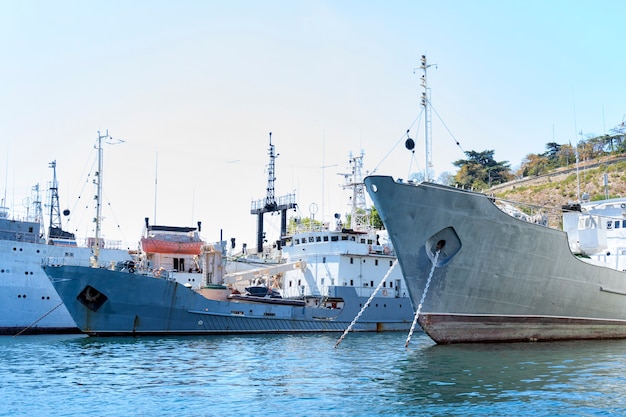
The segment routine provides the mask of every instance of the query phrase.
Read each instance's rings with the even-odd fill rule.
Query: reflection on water
[[[96,416],[144,415],[201,416],[320,416],[495,415],[626,415],[626,341],[604,341],[436,346],[424,333],[415,334],[408,349],[404,348],[406,333],[360,334],[350,333],[336,349],[339,334],[185,337],[91,338],[80,336],[50,336],[0,337],[0,416],[33,415]]]
[[[481,410],[480,405],[486,406],[489,413],[497,414],[498,403],[504,404],[499,411],[505,412],[514,404],[531,406],[527,413],[535,415],[554,415],[565,409],[575,409],[577,413],[593,415],[600,410],[626,410],[626,401],[623,397],[626,392],[626,341],[576,341],[571,342],[502,344],[433,345],[422,349],[414,349],[405,357],[398,361],[398,367],[401,371],[398,383],[399,393],[407,404],[420,405],[440,405],[447,409],[455,409],[461,415],[467,406],[475,414]]]

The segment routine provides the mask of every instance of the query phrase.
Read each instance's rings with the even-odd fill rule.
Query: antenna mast
[[[354,230],[365,230],[369,225],[369,213],[366,208],[365,191],[365,187],[362,174],[364,151],[362,150],[360,156],[353,156],[351,152],[349,162],[351,169],[351,173],[344,174],[345,182],[343,189],[352,189],[352,194],[350,198],[351,217],[350,228]]]
[[[96,186],[96,195],[93,197],[96,205],[96,216],[94,220],[95,224],[95,241],[93,263],[97,267],[101,246],[100,236],[101,232],[101,216],[102,208],[101,204],[102,186],[103,164],[103,155],[102,140],[110,137],[107,129],[105,135],[101,135],[100,131],[98,131],[98,140],[96,148],[98,152],[98,168],[95,174],[94,182]]]
[[[276,202],[274,185],[275,179],[275,160],[278,156],[275,152],[275,148],[271,141],[272,132],[268,134],[270,139],[268,152],[270,159],[268,167],[268,179],[266,193],[266,198],[258,200],[252,202],[251,209],[251,214],[258,214],[257,231],[257,252],[262,254],[264,237],[263,224],[263,214],[269,212],[281,212],[281,234],[280,238],[282,243],[286,235],[287,225],[286,213],[288,209],[296,208],[295,194],[290,194],[280,197],[278,202]]]
[[[95,175],[94,184],[96,184],[96,193],[94,200],[96,203],[96,217],[94,221],[96,225],[95,230],[95,238],[94,255],[92,261],[92,265],[96,267],[98,266],[98,260],[103,241],[100,238],[101,231],[102,209],[102,192],[103,170],[103,140],[108,141],[107,144],[117,144],[125,142],[121,139],[114,139],[109,135],[108,128],[103,136],[98,130],[98,141],[96,146],[94,146],[98,151],[98,170]]]
[[[58,189],[58,182],[56,172],[56,160],[49,163],[49,167],[53,169],[53,179],[49,189],[50,193],[50,212],[49,225],[48,236],[51,238],[57,235],[56,231],[62,230],[62,226],[61,222]]]
[[[420,69],[424,70],[421,79],[421,85],[424,90],[422,93],[421,104],[424,108],[425,120],[425,156],[426,160],[425,173],[425,181],[432,181],[431,171],[433,166],[432,161],[432,146],[431,127],[430,100],[430,90],[427,85],[427,69],[435,64],[427,64],[427,59],[425,55],[421,55],[421,64]]]
[[[268,167],[268,173],[267,192],[265,204],[265,209],[268,211],[273,211],[276,209],[275,190],[274,185],[275,179],[275,160],[277,156],[275,153],[275,148],[271,141],[271,137],[272,133],[269,131],[269,147],[268,151],[270,160]]]

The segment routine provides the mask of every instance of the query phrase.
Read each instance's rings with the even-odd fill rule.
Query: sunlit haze
[[[336,213],[347,214],[347,194],[342,188],[349,155],[364,152],[364,170],[403,178],[425,169],[424,122],[420,100],[420,55],[428,58],[428,83],[432,100],[432,154],[434,175],[455,171],[452,161],[465,158],[464,151],[495,150],[494,159],[518,166],[526,154],[544,152],[546,142],[566,143],[606,133],[623,121],[625,102],[623,31],[626,3],[618,1],[169,1],[61,1],[0,0],[1,89],[0,114],[1,137],[0,186],[5,205],[21,213],[35,183],[45,192],[53,174],[48,163],[56,159],[61,208],[73,211],[63,226],[79,236],[93,235],[93,212],[84,213],[96,190],[87,177],[94,162],[98,131],[125,142],[104,147],[104,237],[137,244],[145,216],[156,224],[191,226],[202,221],[202,236],[209,241],[234,237],[250,245],[255,241],[256,217],[250,214],[251,201],[266,196],[269,132],[277,151],[275,195],[295,192],[301,216],[309,216],[312,202],[318,205],[317,220],[328,220]],[[414,155],[403,146],[408,132],[416,143]],[[267,215],[268,234],[277,233]]]

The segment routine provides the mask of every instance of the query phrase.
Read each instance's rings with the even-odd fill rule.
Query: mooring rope
[[[341,342],[356,323],[365,310],[370,304],[375,295],[376,295],[382,286],[386,281],[386,280],[393,270],[398,262],[398,260],[396,259],[374,291],[360,311],[350,324],[336,343],[335,346],[336,349]]]
[[[36,324],[63,304],[63,301],[42,316],[31,324],[23,329],[15,335],[13,337],[19,336],[20,335],[27,330]]]
[[[405,344],[405,349],[409,344],[420,314],[430,283],[435,269],[437,260],[441,250],[437,250],[435,254],[435,258],[434,258],[432,267],[429,275],[423,292],[418,307],[417,307],[413,322]]]

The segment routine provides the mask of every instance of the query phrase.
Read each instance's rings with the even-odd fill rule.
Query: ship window
[[[393,282],[391,282],[393,281],[389,282],[389,288],[393,288]]]
[[[352,258],[350,258],[350,264],[353,264],[354,263],[354,259]]]
[[[386,282],[383,282],[383,288],[386,287]]]
[[[608,221],[607,222],[607,229],[611,230],[613,228],[612,225],[613,222],[610,220]],[[586,225],[585,225],[585,226],[589,227]]]
[[[309,238],[309,242],[312,242],[310,243],[314,242],[314,237],[312,236],[310,237]]]
[[[323,277],[321,280],[321,285],[325,285],[324,284],[325,279]]]
[[[332,242],[338,241],[338,236],[331,236],[331,241],[334,241]]]
[[[378,259],[375,259],[375,265],[378,266]]]
[[[370,286],[373,287],[374,287],[374,282],[372,281],[370,281]]]
[[[615,227],[616,229],[620,228],[620,222],[618,221],[615,222]]]
[[[373,240],[372,239],[368,239],[368,244],[373,244]]]
[[[353,236],[351,236],[350,240],[352,241],[356,241],[355,237]]]
[[[292,287],[292,281],[290,280],[288,284],[290,284],[287,286]]]
[[[302,285],[301,284],[301,280],[299,278],[298,282],[298,286]]]
[[[361,243],[365,243],[365,239],[361,239],[360,242]],[[370,243],[371,245],[371,242]]]
[[[622,223],[622,227],[625,228],[626,228],[626,220],[623,220]]]
[[[317,236],[316,239],[317,242],[321,242],[321,237],[319,236]]]
[[[324,242],[328,242],[329,241],[328,236],[324,236],[323,238]]]
[[[300,242],[300,240],[298,239],[294,239],[294,242],[297,246]]]
[[[173,259],[174,263],[174,269],[177,271],[184,271],[185,267],[184,262],[184,258],[175,258]]]
[[[353,286],[354,284],[352,278],[350,281],[350,286]]]
[[[323,263],[326,263],[326,257],[323,257]]]
[[[341,238],[342,241],[347,241],[348,239],[348,237],[344,235],[342,235]]]
[[[393,261],[389,261],[389,266],[391,267],[393,265]]]

